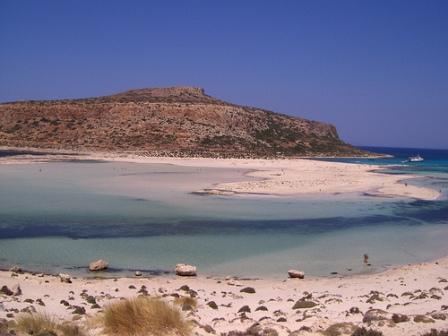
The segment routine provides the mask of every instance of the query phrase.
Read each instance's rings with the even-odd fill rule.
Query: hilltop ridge
[[[34,101],[21,101],[0,104],[0,145],[3,146],[90,151],[132,152],[146,155],[165,156],[242,157],[315,156],[360,156],[368,154],[343,142],[339,137],[336,128],[332,125],[277,113],[258,108],[237,105],[220,100],[206,94],[204,89],[195,87],[169,87],[136,89],[106,96],[77,99],[66,99]]]

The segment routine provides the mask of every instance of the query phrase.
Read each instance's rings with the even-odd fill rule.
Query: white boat
[[[425,160],[419,155],[415,155],[417,156],[412,156],[408,158],[408,161],[411,162],[420,162]]]

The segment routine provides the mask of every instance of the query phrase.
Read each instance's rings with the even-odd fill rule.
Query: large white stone
[[[70,275],[62,273],[60,273],[59,276],[61,282],[66,283],[71,283],[71,279]]]
[[[290,278],[294,278],[303,279],[305,275],[304,272],[296,270],[290,269],[292,270],[288,270],[288,274]]]
[[[89,265],[89,270],[95,272],[95,271],[99,271],[107,269],[109,265],[108,262],[105,261],[101,259],[100,260],[92,261]]]
[[[175,270],[176,275],[183,276],[196,276],[197,274],[197,270],[196,266],[185,264],[177,264]]]

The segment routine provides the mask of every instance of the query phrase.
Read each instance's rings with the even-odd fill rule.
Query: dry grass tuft
[[[176,304],[181,306],[185,304],[186,305],[188,305],[194,308],[198,307],[197,306],[197,300],[194,298],[187,296],[180,296],[180,297],[175,299],[174,302]]]
[[[172,335],[187,336],[191,334],[191,327],[189,323],[183,319],[181,312],[176,308],[169,304],[157,298],[137,297],[138,298],[122,300],[111,304],[105,308],[104,317],[104,330],[108,335],[135,336],[159,336]]]
[[[83,329],[76,325],[69,323],[65,322],[67,323],[60,324],[58,327],[58,331],[59,329],[58,335],[65,336],[85,336]]]
[[[66,322],[62,324],[57,323],[55,320],[44,314],[37,313],[33,314],[22,314],[16,319],[15,328],[18,331],[29,335],[50,334],[54,334],[60,336],[84,336],[85,334],[81,328],[73,324]]]
[[[50,317],[46,315],[42,314],[24,314],[19,316],[16,320],[16,324],[15,329],[22,332],[27,334],[34,335],[40,334],[46,332],[55,332],[57,328],[57,323]]]

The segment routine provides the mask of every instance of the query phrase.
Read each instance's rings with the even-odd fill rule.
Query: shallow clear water
[[[283,277],[288,268],[298,268],[315,275],[327,275],[331,272],[346,274],[378,270],[391,265],[429,260],[448,254],[448,202],[444,199],[432,202],[408,200],[395,200],[357,195],[338,195],[316,198],[266,197],[227,197],[194,195],[190,193],[220,182],[244,180],[243,170],[227,169],[179,167],[170,165],[152,165],[121,163],[75,162],[20,165],[0,165],[0,267],[18,263],[28,269],[53,272],[65,269],[84,274],[86,264],[93,259],[102,258],[109,260],[113,270],[123,275],[137,268],[154,274],[170,271],[177,262],[195,263],[203,274]],[[422,177],[413,183],[433,186],[446,192],[448,188],[448,165],[444,161],[448,156],[441,155],[432,162],[428,159],[424,164],[394,168],[389,172],[418,171]],[[369,254],[372,267],[365,267],[362,262],[363,253]],[[402,161],[400,157],[391,163]]]

